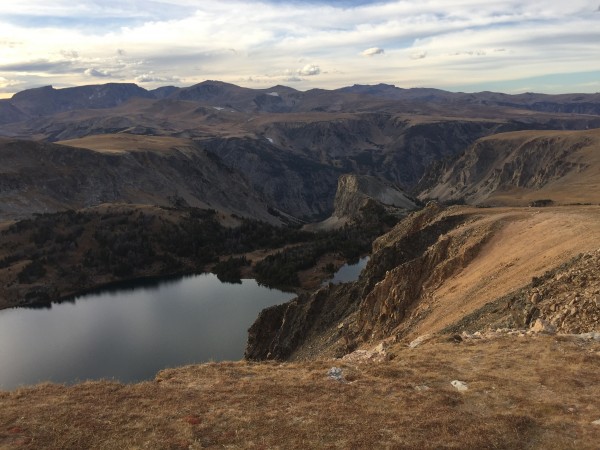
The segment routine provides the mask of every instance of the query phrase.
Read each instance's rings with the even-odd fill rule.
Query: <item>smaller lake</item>
[[[214,274],[203,274],[124,288],[113,288],[79,297],[75,301],[54,304],[49,308],[35,309],[19,308],[0,311],[0,389],[11,389],[23,384],[33,384],[44,381],[70,383],[82,380],[107,378],[127,382],[153,379],[156,373],[164,368],[216,360],[237,360],[242,359],[247,339],[247,330],[264,308],[290,300],[296,295],[260,286],[253,280],[242,280],[242,284],[228,284],[220,282]]]
[[[347,282],[356,281],[362,271],[366,266],[369,260],[368,256],[360,259],[357,263],[351,264],[345,264],[337,271],[332,279],[326,281],[325,284],[330,283],[334,283],[334,284]]]

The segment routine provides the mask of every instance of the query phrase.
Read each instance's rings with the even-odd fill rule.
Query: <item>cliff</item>
[[[320,223],[307,225],[311,229],[327,229],[338,228],[347,224],[364,221],[364,215],[369,208],[374,208],[391,216],[400,217],[417,208],[416,203],[400,189],[390,183],[371,176],[350,174],[340,176],[334,201],[334,209],[331,217]]]
[[[581,131],[528,131],[498,134],[480,139],[457,158],[424,177],[419,188],[421,198],[436,198],[446,201],[461,200],[471,204],[524,205],[536,200],[549,199],[562,203],[597,203],[600,199],[597,188],[598,176],[600,172],[600,131],[596,129]]]
[[[390,339],[405,341],[423,334],[438,333],[451,328],[461,329],[476,324],[477,330],[484,330],[493,325],[517,328],[530,326],[534,316],[521,313],[524,304],[510,300],[519,289],[532,289],[532,279],[568,262],[580,253],[596,249],[600,238],[600,208],[594,207],[551,208],[541,210],[513,209],[479,209],[464,207],[445,208],[431,202],[425,209],[411,214],[388,233],[375,241],[370,261],[357,282],[324,287],[312,295],[301,296],[288,303],[265,310],[250,329],[246,358],[251,359],[303,359],[320,355],[341,356],[363,346]],[[580,313],[588,317],[600,314],[592,299]],[[486,307],[501,311],[496,315],[484,313]],[[598,271],[589,271],[588,277],[598,280]],[[539,311],[555,311],[549,305]],[[464,318],[478,316],[477,322]],[[591,328],[598,329],[598,321]]]
[[[401,190],[386,182],[370,176],[344,175],[338,179],[338,187],[334,203],[334,211],[333,216],[340,218],[346,217],[355,220],[361,216],[360,211],[371,199],[385,206],[395,209],[411,210],[416,208],[415,203],[410,199]]]
[[[105,203],[131,203],[168,206],[189,206],[211,208],[278,223],[278,218],[269,213],[265,200],[251,188],[247,180],[239,173],[234,172],[215,156],[207,152],[199,145],[187,139],[125,135],[102,135],[66,142],[62,145],[12,139],[0,139],[0,157],[3,162],[0,172],[0,220],[22,218],[32,214],[84,208]]]

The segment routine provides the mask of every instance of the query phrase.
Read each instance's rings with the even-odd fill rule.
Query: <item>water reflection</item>
[[[327,281],[335,284],[340,283],[349,282],[357,280],[359,276],[362,271],[366,266],[369,260],[369,256],[361,258],[357,263],[351,264],[345,264],[337,271],[332,279]]]
[[[46,380],[67,383],[86,379],[113,378],[127,382],[153,378],[156,372],[162,368],[212,360],[236,360],[242,358],[247,336],[247,330],[262,308],[290,300],[295,295],[259,286],[254,280],[242,280],[242,284],[223,284],[212,273],[163,281],[149,280],[135,285],[117,286],[63,303],[55,304],[49,309],[15,309],[0,311],[0,389],[11,389],[20,384],[31,384]]]

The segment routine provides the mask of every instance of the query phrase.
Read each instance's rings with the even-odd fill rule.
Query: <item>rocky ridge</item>
[[[426,176],[419,188],[421,198],[436,198],[446,201],[465,201],[471,204],[525,204],[538,199],[555,199],[563,203],[596,201],[597,177],[600,166],[600,133],[595,129],[575,132],[553,131],[534,132],[530,131],[497,134],[480,139],[454,160],[439,168],[437,172]],[[427,179],[433,181],[429,186]]]
[[[388,233],[374,243],[371,259],[357,282],[343,285],[329,285],[310,295],[301,296],[291,302],[264,310],[250,329],[246,357],[250,359],[281,359],[306,356],[313,340],[321,341],[320,348],[327,347],[336,354],[342,354],[363,342],[386,338],[395,333],[403,333],[396,328],[410,322],[415,306],[430,286],[449,276],[476,255],[477,251],[491,235],[492,228],[482,229],[480,233],[473,237],[465,233],[448,234],[468,219],[467,215],[455,214],[444,214],[442,207],[432,202],[424,209],[410,215]]]
[[[549,223],[544,219],[520,210],[493,211],[459,207],[444,208],[431,202],[426,208],[410,215],[374,243],[370,261],[357,282],[340,285],[329,285],[310,295],[301,296],[288,303],[265,310],[250,329],[246,357],[250,359],[304,359],[319,355],[340,356],[382,341],[410,340],[421,334],[474,332],[501,328],[527,329],[539,322],[548,323],[561,333],[579,333],[599,331],[597,302],[599,277],[597,252],[587,253],[570,261],[568,246],[584,247],[596,241],[600,229],[596,226],[582,242],[576,244],[577,236],[563,237],[567,246],[563,253],[553,253],[559,266],[552,266],[549,254],[543,256],[547,261],[540,266],[529,264],[515,266],[515,262],[505,263],[495,256],[496,252],[508,252],[512,243],[498,238],[503,232],[516,226],[531,230],[533,223]],[[565,210],[565,222],[582,219]],[[510,281],[499,284],[495,281],[503,271]],[[531,283],[515,281],[523,278],[523,273],[530,273]],[[595,223],[595,213],[586,218],[588,224]],[[480,300],[479,293],[487,292],[488,299]],[[545,245],[542,239],[534,248]],[[541,271],[535,267],[546,267],[550,270]],[[556,208],[552,214],[561,214],[560,209]]]

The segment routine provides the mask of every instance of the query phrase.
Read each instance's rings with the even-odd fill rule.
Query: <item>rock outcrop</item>
[[[369,201],[373,200],[385,206],[393,209],[408,210],[412,210],[416,208],[414,201],[409,198],[399,189],[388,183],[371,176],[350,175],[342,175],[338,181],[338,187],[334,203],[334,212],[333,216],[340,218],[346,217],[352,220],[360,219],[361,213],[361,209],[364,208]]]
[[[313,229],[327,229],[338,228],[347,224],[364,221],[364,215],[369,208],[373,207],[392,216],[402,217],[418,207],[415,202],[401,190],[390,183],[383,181],[371,176],[347,174],[340,176],[334,202],[334,210],[331,217],[320,223],[308,225]]]
[[[413,311],[421,297],[444,278],[449,277],[475,256],[481,247],[491,235],[489,227],[482,227],[476,235],[472,236],[469,231],[450,233],[469,218],[465,214],[449,213],[437,204],[431,203],[424,209],[409,216],[392,230],[374,243],[371,259],[357,282],[339,285],[329,285],[310,295],[304,295],[288,303],[265,310],[250,329],[246,358],[253,359],[282,359],[311,355],[311,347],[320,351],[327,348],[336,354],[342,354],[363,342],[389,337],[393,333],[403,334],[398,327],[409,322]]]
[[[321,355],[338,356],[389,339],[410,341],[423,334],[473,332],[497,328],[528,329],[539,319],[563,333],[582,333],[600,330],[598,300],[600,295],[599,254],[595,252],[570,260],[579,250],[597,246],[600,235],[599,208],[591,206],[548,208],[542,213],[526,208],[474,208],[462,206],[443,207],[432,201],[424,209],[410,214],[390,231],[375,241],[369,262],[356,282],[324,287],[313,295],[304,295],[262,313],[250,330],[246,357],[250,359],[302,359]],[[559,232],[564,227],[575,231]],[[549,247],[561,247],[556,251]]]
[[[556,328],[557,332],[578,334],[596,331],[600,331],[600,277],[598,272],[600,267],[600,250],[582,254],[565,267],[558,270],[553,274],[534,280],[532,287],[528,293],[529,297],[528,314],[537,316],[547,321]]]

